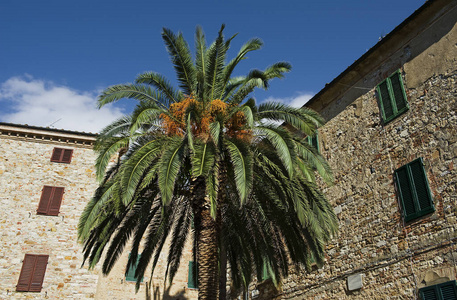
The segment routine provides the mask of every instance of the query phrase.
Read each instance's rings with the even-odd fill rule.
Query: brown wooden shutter
[[[36,260],[37,257],[35,255],[25,254],[22,267],[17,286],[16,287],[16,291],[28,291],[30,286],[31,279],[34,271]]]
[[[25,254],[22,267],[17,286],[16,287],[16,291],[40,292],[41,290],[46,270],[49,255],[41,255]]]
[[[51,162],[60,162],[62,154],[62,153],[64,149],[60,148],[54,148],[53,151],[51,158]]]
[[[41,290],[45,274],[49,255],[37,255],[34,272],[31,278],[31,281],[29,291],[32,292],[40,292]]]
[[[52,189],[54,189],[50,202],[47,215],[56,216],[59,214],[60,207],[64,192],[64,188],[62,187],[55,187]]]
[[[53,149],[53,153],[51,157],[51,162],[68,163],[72,162],[71,161],[73,150],[74,149],[69,149],[57,148],[57,147]]]
[[[70,163],[71,161],[73,150],[71,149],[64,149],[62,156],[61,162],[64,163]]]
[[[49,186],[44,186],[42,192],[41,198],[38,206],[37,213],[40,214],[47,214],[50,201],[53,191],[53,187]]]

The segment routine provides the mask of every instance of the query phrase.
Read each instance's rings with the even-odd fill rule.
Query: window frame
[[[423,159],[424,158],[420,157],[402,166],[395,170],[394,174],[395,182],[397,189],[397,195],[401,203],[402,213],[405,222],[413,220],[423,216],[435,212],[434,202],[430,188],[428,179],[424,165]],[[414,175],[411,170],[411,165],[417,163],[419,162],[421,167],[420,170],[426,183],[425,186],[425,191],[428,197],[429,205],[428,207],[421,209],[415,181],[414,180]],[[414,208],[414,213],[407,214],[406,204],[404,197],[405,192],[406,192],[400,182],[399,173],[404,170],[406,170],[408,185],[410,189],[411,197],[413,202]]]
[[[50,160],[51,162],[62,163],[70,164],[71,162],[73,153],[73,149],[63,148],[58,147],[54,147],[52,155]],[[65,153],[70,153],[69,156],[69,158],[64,160],[65,156]],[[57,155],[59,156],[58,158],[54,157],[57,156],[56,154],[57,151],[61,151],[60,155]]]
[[[457,299],[457,284],[456,280],[453,280],[434,285],[429,286],[419,289],[420,299],[423,300],[430,300],[426,298],[425,299],[424,292],[433,291],[436,293],[432,296],[435,297],[430,299],[442,300],[446,300],[449,298],[444,298],[442,294],[442,288],[444,287],[451,286],[454,293],[454,299]]]
[[[25,254],[22,263],[21,271],[18,280],[16,287],[16,292],[41,292],[42,286],[43,284],[49,258],[49,255],[39,254]],[[30,262],[31,259],[34,262]],[[26,270],[31,269],[32,270]]]
[[[377,85],[376,88],[378,103],[381,113],[384,124],[388,123],[402,114],[409,110],[409,103],[407,97],[403,80],[400,70],[397,70]],[[405,103],[405,107],[399,110],[398,110],[397,106],[400,99],[395,99],[394,91],[392,85],[392,78],[396,76],[399,78],[400,88],[401,86],[401,92],[404,98]],[[384,107],[382,95],[380,86],[385,82],[387,87],[390,102],[392,107],[392,115],[386,118],[386,113]]]

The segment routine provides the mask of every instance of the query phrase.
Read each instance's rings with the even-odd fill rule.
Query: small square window
[[[53,152],[51,158],[51,162],[64,163],[70,164],[72,162],[71,161],[73,150],[71,149],[57,148],[57,147],[53,149]]]
[[[456,281],[454,280],[435,285],[426,287],[419,290],[421,300],[457,300],[457,290]]]
[[[399,168],[395,172],[395,179],[398,191],[398,195],[402,206],[403,217],[406,222],[417,218],[435,211],[429,186],[422,158],[419,158]]]
[[[382,82],[377,86],[377,93],[379,106],[382,114],[383,121],[386,123],[392,120],[409,109],[408,103],[401,75],[400,70],[398,70]]]
[[[141,256],[141,254],[138,254],[136,262],[132,265],[128,266],[125,274],[126,280],[127,281],[132,281],[136,282],[137,280],[137,278],[135,276],[136,270],[138,266],[139,261]],[[143,278],[141,278],[141,283],[143,280]],[[129,254],[129,258],[130,260],[130,256]]]

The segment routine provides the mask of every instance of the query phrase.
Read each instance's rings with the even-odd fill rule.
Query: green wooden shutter
[[[443,283],[431,286],[426,287],[419,290],[421,300],[457,300],[457,291],[456,280]]]
[[[318,153],[319,151],[319,144],[318,133],[316,132],[317,133],[313,136],[307,136],[307,143],[317,149]]]
[[[419,158],[401,167],[395,171],[395,175],[400,201],[402,204],[404,220],[409,221],[432,212],[435,210],[425,170],[423,166],[423,162],[422,158]]]
[[[392,89],[393,96],[395,100],[396,107],[397,113],[401,112],[405,109],[407,109],[407,105],[406,96],[401,77],[401,72],[397,71],[390,77],[390,81]]]
[[[188,288],[198,288],[198,280],[197,267],[197,263],[193,261],[189,261],[188,274]]]
[[[392,117],[394,113],[388,88],[388,84],[387,80],[386,80],[379,84],[377,89],[378,91],[378,95],[380,99],[380,101],[382,113],[384,120],[388,120]]]
[[[416,207],[415,207],[411,184],[409,178],[408,169],[406,165],[396,171],[396,175],[397,185],[399,192],[400,199],[403,205],[403,214],[405,218],[407,218],[416,212]]]
[[[456,283],[455,281],[451,281],[438,285],[438,287],[440,292],[440,296],[441,296],[443,300],[457,300],[457,290]]]
[[[431,196],[425,171],[423,167],[423,162],[421,158],[409,164],[414,184],[417,200],[418,198],[419,210],[425,210],[429,209],[433,206]]]
[[[132,265],[128,266],[125,274],[126,278],[126,281],[137,281],[137,279],[135,276],[136,271],[141,255],[142,254],[138,254],[136,262]],[[143,280],[143,278],[141,278],[141,283]],[[130,258],[130,253],[129,255],[129,260]]]

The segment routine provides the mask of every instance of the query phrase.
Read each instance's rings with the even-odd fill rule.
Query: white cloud
[[[302,106],[310,100],[314,95],[315,94],[307,93],[302,93],[297,96],[293,97],[280,98],[276,98],[270,97],[264,100],[263,102],[279,102],[290,105],[290,106],[295,107],[300,107]]]
[[[56,122],[52,127],[76,131],[97,132],[105,126],[122,115],[121,109],[111,105],[104,106],[101,110],[96,108],[96,98],[97,96],[95,92],[80,92],[65,86],[59,86],[49,81],[37,80],[26,74],[25,78],[17,77],[13,77],[0,84],[0,102],[3,108],[0,113],[0,120],[6,122],[46,127]]]

